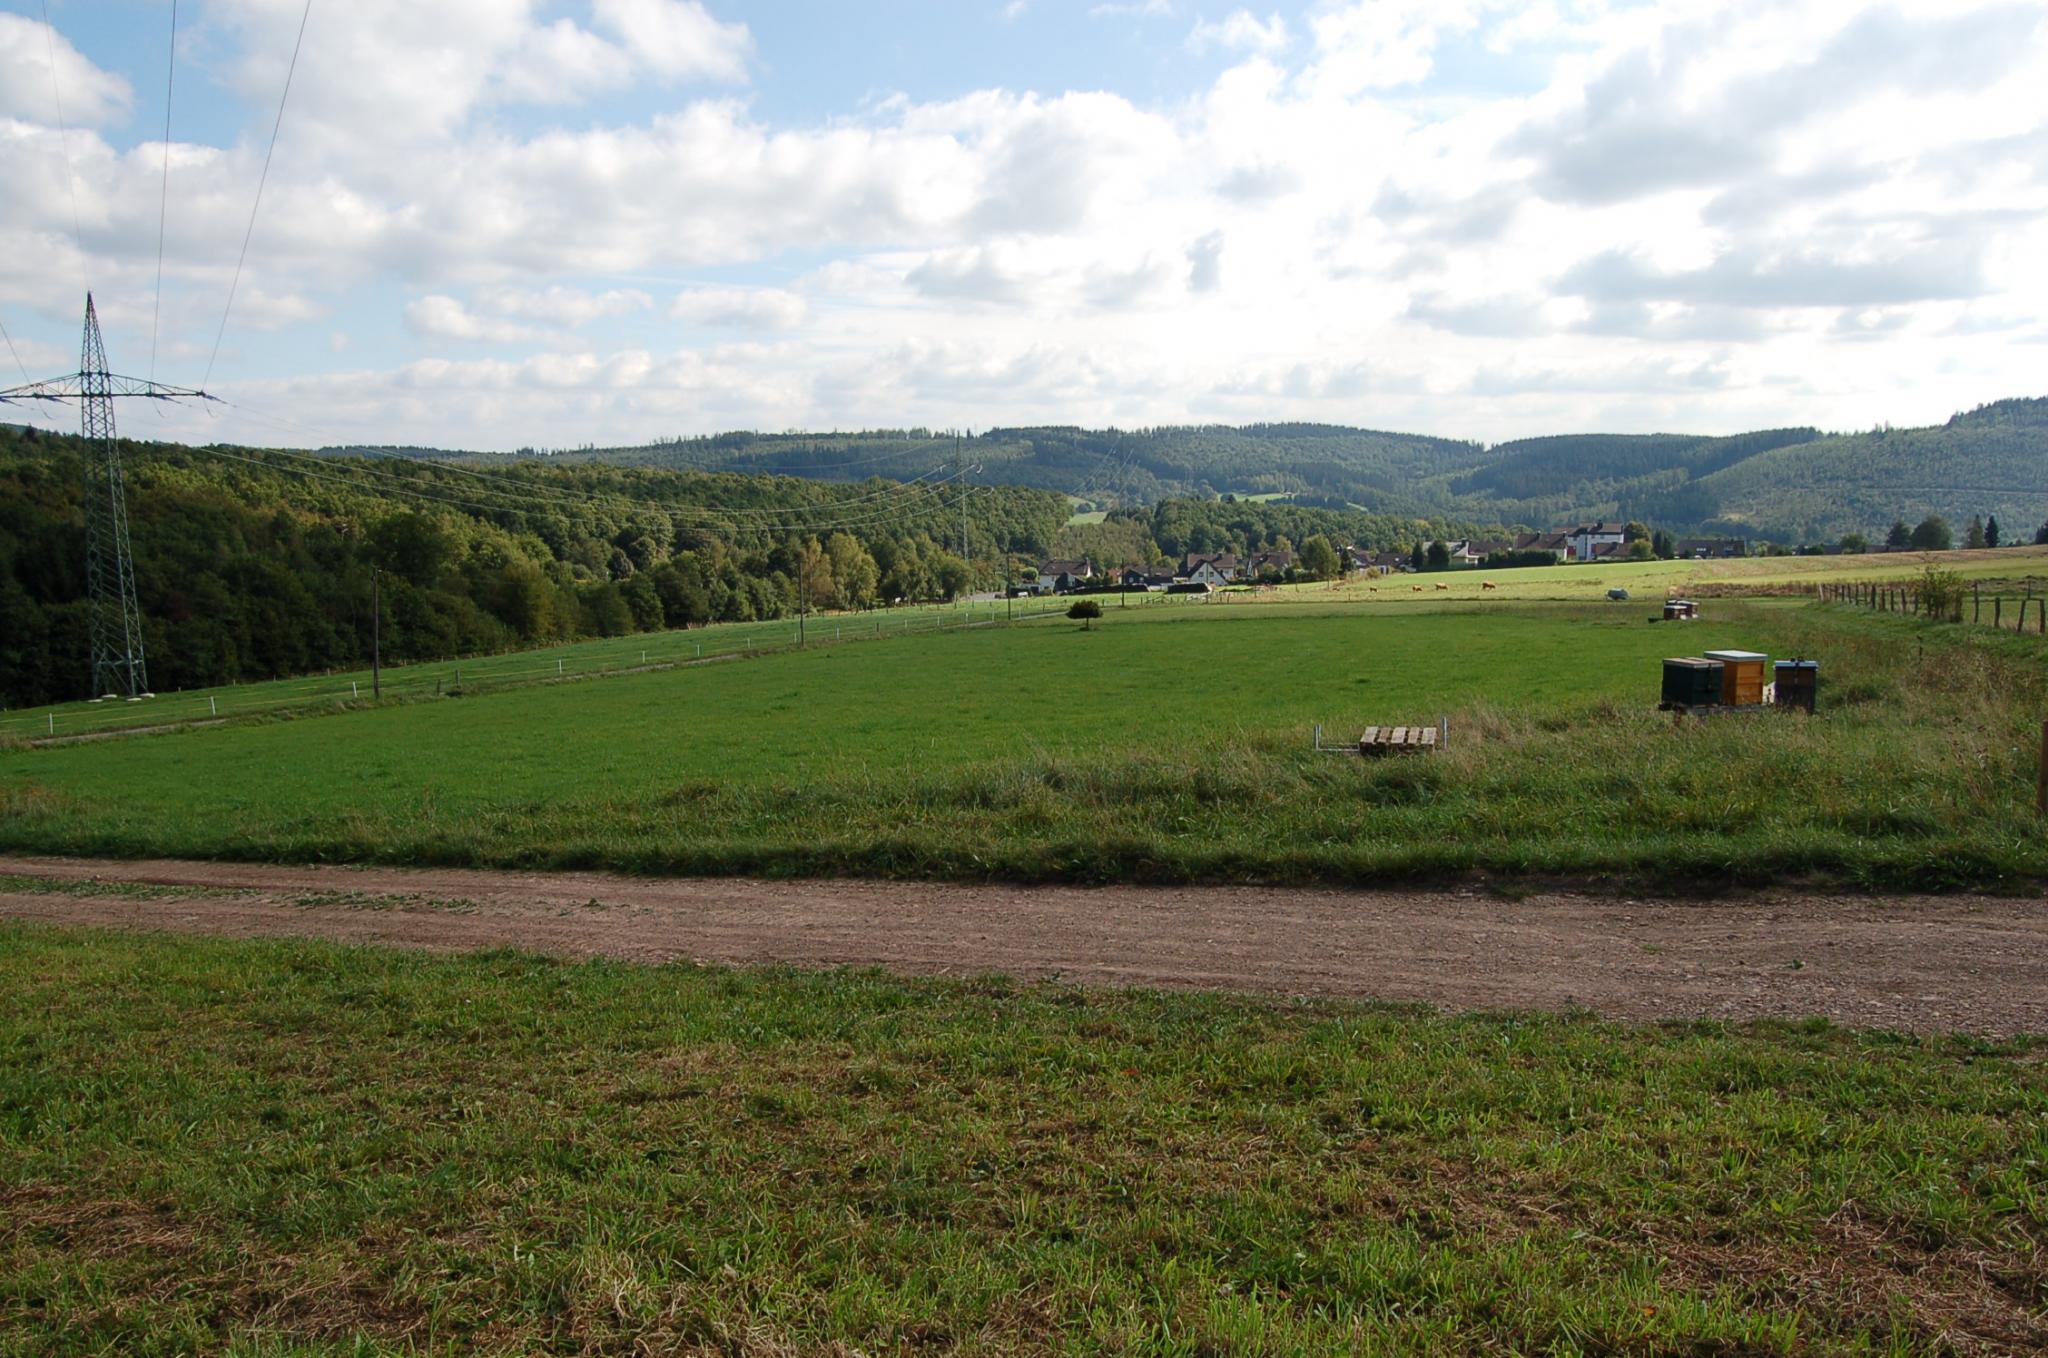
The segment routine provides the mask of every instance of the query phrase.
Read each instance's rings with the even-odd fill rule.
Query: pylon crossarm
[[[85,385],[86,373],[75,373],[60,377],[0,390],[0,404],[28,401],[71,401],[88,395],[173,401],[194,399],[217,402],[221,400],[204,391],[112,374],[93,374],[94,379],[105,384],[104,390],[89,391]]]

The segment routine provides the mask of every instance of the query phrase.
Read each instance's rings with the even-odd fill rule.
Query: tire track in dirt
[[[2037,899],[1764,894],[1713,900],[1632,899],[1552,890],[1509,901],[1477,890],[1388,891],[1261,888],[1031,887],[828,880],[648,879],[601,874],[256,865],[181,861],[106,861],[0,856],[0,919],[230,937],[299,937],[443,951],[514,947],[560,956],[748,965],[877,966],[911,975],[1001,973],[1095,985],[1209,989],[1418,1002],[1448,1009],[1590,1010],[1625,1019],[1824,1017],[1846,1025],[1930,1032],[2048,1033],[2048,904]],[[19,878],[66,884],[56,891]]]

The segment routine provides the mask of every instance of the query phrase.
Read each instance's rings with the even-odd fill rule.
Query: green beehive
[[[1719,661],[1697,657],[1666,659],[1663,663],[1662,702],[1667,705],[1692,707],[1720,704],[1722,698],[1723,666]]]

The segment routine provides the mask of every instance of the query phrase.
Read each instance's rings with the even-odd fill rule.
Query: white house
[[[1581,525],[1569,530],[1567,536],[1570,546],[1569,560],[1577,562],[1590,562],[1604,555],[1596,549],[1603,547],[1615,548],[1626,542],[1625,525],[1602,522]]]
[[[1093,578],[1095,573],[1091,559],[1075,560],[1053,560],[1045,562],[1038,569],[1036,593],[1064,593]]]

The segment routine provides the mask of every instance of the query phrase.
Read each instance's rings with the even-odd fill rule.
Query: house
[[[1540,552],[1549,554],[1559,561],[1570,559],[1571,547],[1568,531],[1563,530],[1547,532],[1530,532],[1519,534],[1514,538],[1510,550],[1517,552]]]
[[[1512,543],[1505,540],[1475,540],[1466,544],[1477,560],[1483,561],[1497,554],[1506,554],[1512,550]]]
[[[1218,587],[1239,577],[1239,565],[1236,556],[1200,560],[1186,578],[1189,582]]]
[[[1254,553],[1247,558],[1242,573],[1243,578],[1255,579],[1269,572],[1284,574],[1293,568],[1296,556],[1292,551],[1275,550]]]
[[[1242,577],[1244,564],[1241,558],[1233,553],[1188,553],[1176,578],[1194,579],[1199,568],[1206,564],[1212,568],[1212,573],[1221,580],[1235,580]]]
[[[1595,550],[1602,546],[1620,546],[1626,542],[1625,524],[1600,521],[1590,524],[1583,524],[1568,530],[1566,534],[1570,544],[1570,555],[1567,559],[1580,562],[1587,562],[1613,557],[1613,552],[1602,554]]]
[[[1740,539],[1695,539],[1681,539],[1676,546],[1676,557],[1683,559],[1713,559],[1742,557],[1747,555],[1747,542]]]
[[[1346,549],[1352,568],[1356,570],[1376,569],[1382,572],[1407,571],[1412,570],[1412,561],[1407,553],[1396,551],[1375,552],[1368,548],[1353,546]]]
[[[1052,560],[1042,563],[1038,570],[1037,591],[1041,593],[1065,593],[1094,578],[1095,572],[1091,559],[1075,560]]]
[[[1474,551],[1474,544],[1467,540],[1451,540],[1443,543],[1447,550],[1450,564],[1454,566],[1471,565],[1483,560],[1483,555]]]
[[[1162,589],[1173,582],[1174,576],[1170,569],[1163,567],[1127,566],[1121,570],[1119,578],[1124,588]]]

